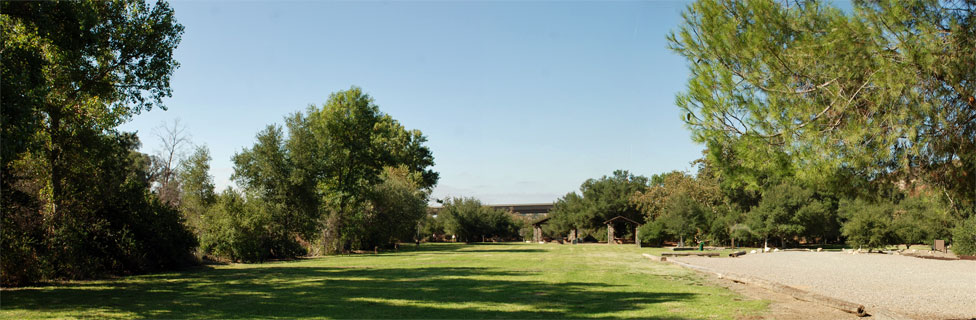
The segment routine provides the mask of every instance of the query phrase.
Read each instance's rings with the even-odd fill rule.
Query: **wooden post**
[[[608,229],[608,244],[613,244],[614,233],[614,229],[612,223],[608,223],[607,225]]]
[[[639,224],[636,228],[635,226],[635,243],[637,244],[638,248],[641,248],[641,242],[639,238],[639,226],[640,228]]]

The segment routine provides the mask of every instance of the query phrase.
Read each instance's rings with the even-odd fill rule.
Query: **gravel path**
[[[925,259],[893,255],[871,254],[852,254],[829,252],[777,252],[762,254],[750,254],[737,258],[680,257],[675,260],[712,269],[716,271],[750,276],[776,282],[812,292],[864,305],[868,313],[882,311],[921,319],[940,318],[965,319],[976,318],[976,261],[949,261]]]

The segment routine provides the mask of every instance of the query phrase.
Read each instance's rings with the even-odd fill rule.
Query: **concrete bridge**
[[[547,215],[553,207],[553,203],[535,203],[533,204],[505,204],[487,205],[487,206],[509,212],[525,215]],[[443,208],[442,206],[433,206],[429,208],[431,212],[435,214]]]

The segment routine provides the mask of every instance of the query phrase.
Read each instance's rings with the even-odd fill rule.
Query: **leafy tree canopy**
[[[710,156],[731,180],[755,190],[762,189],[762,176],[793,176],[816,185],[836,182],[852,185],[859,180],[886,185],[901,182],[930,186],[947,194],[957,208],[973,208],[976,197],[976,76],[976,3],[969,1],[855,1],[853,10],[846,12],[819,1],[780,2],[771,0],[749,1],[698,0],[683,13],[684,23],[668,37],[671,49],[689,59],[691,74],[686,91],[677,96],[676,102],[685,113],[684,120],[692,131],[694,140],[707,144]]]

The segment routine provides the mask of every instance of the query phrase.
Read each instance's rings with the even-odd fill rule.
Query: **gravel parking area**
[[[976,261],[948,261],[879,254],[853,254],[832,252],[776,252],[761,254],[750,254],[736,258],[681,257],[674,260],[711,269],[717,272],[739,274],[776,282],[815,293],[864,305],[868,313],[879,312],[921,319],[965,319],[976,318]]]

